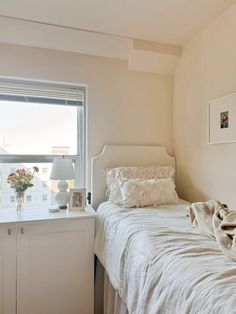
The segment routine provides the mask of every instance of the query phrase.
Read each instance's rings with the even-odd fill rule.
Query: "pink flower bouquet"
[[[32,181],[34,177],[35,173],[36,173],[40,170],[36,166],[32,168],[33,170],[33,172],[27,171],[24,169],[18,169],[13,173],[9,174],[7,178],[7,181],[15,191],[16,192],[25,192],[28,187],[32,187],[33,186]]]

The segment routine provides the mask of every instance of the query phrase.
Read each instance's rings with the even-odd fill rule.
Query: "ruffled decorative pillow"
[[[175,190],[175,186],[174,182],[172,178],[168,178],[164,179],[152,179],[148,180],[136,179],[118,179],[122,198],[122,207],[139,207],[163,205],[170,205],[179,203],[179,199],[177,194]]]
[[[107,195],[107,199],[111,202],[119,206],[122,206],[122,198],[120,189],[118,181],[117,182],[116,168],[111,168],[113,169],[107,169],[106,172],[106,179],[107,189],[106,193]]]
[[[118,205],[119,206],[123,205],[122,197],[118,180],[123,179],[139,179],[148,180],[152,179],[173,178],[175,171],[172,167],[164,166],[152,166],[150,167],[119,167],[106,170],[106,181],[108,189],[107,190],[107,197],[109,201]]]

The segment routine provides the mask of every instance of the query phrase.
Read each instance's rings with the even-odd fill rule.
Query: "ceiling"
[[[176,45],[181,45],[203,27],[230,5],[236,0],[20,0],[0,0],[0,15],[18,18],[63,26],[111,34],[126,37],[154,41]]]

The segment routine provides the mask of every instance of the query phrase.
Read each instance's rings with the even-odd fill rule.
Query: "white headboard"
[[[175,158],[167,154],[165,147],[161,146],[131,146],[109,145],[105,145],[103,148],[101,153],[91,159],[91,188],[92,206],[96,209],[100,203],[106,200],[106,188],[107,190],[105,179],[105,169],[117,167],[122,166],[150,166],[154,165],[161,166],[172,166],[175,170]]]

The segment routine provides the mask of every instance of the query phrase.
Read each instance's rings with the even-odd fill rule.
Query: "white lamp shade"
[[[50,178],[52,180],[67,180],[74,179],[75,175],[72,160],[70,159],[61,158],[57,158],[55,159],[54,159],[51,173]]]

